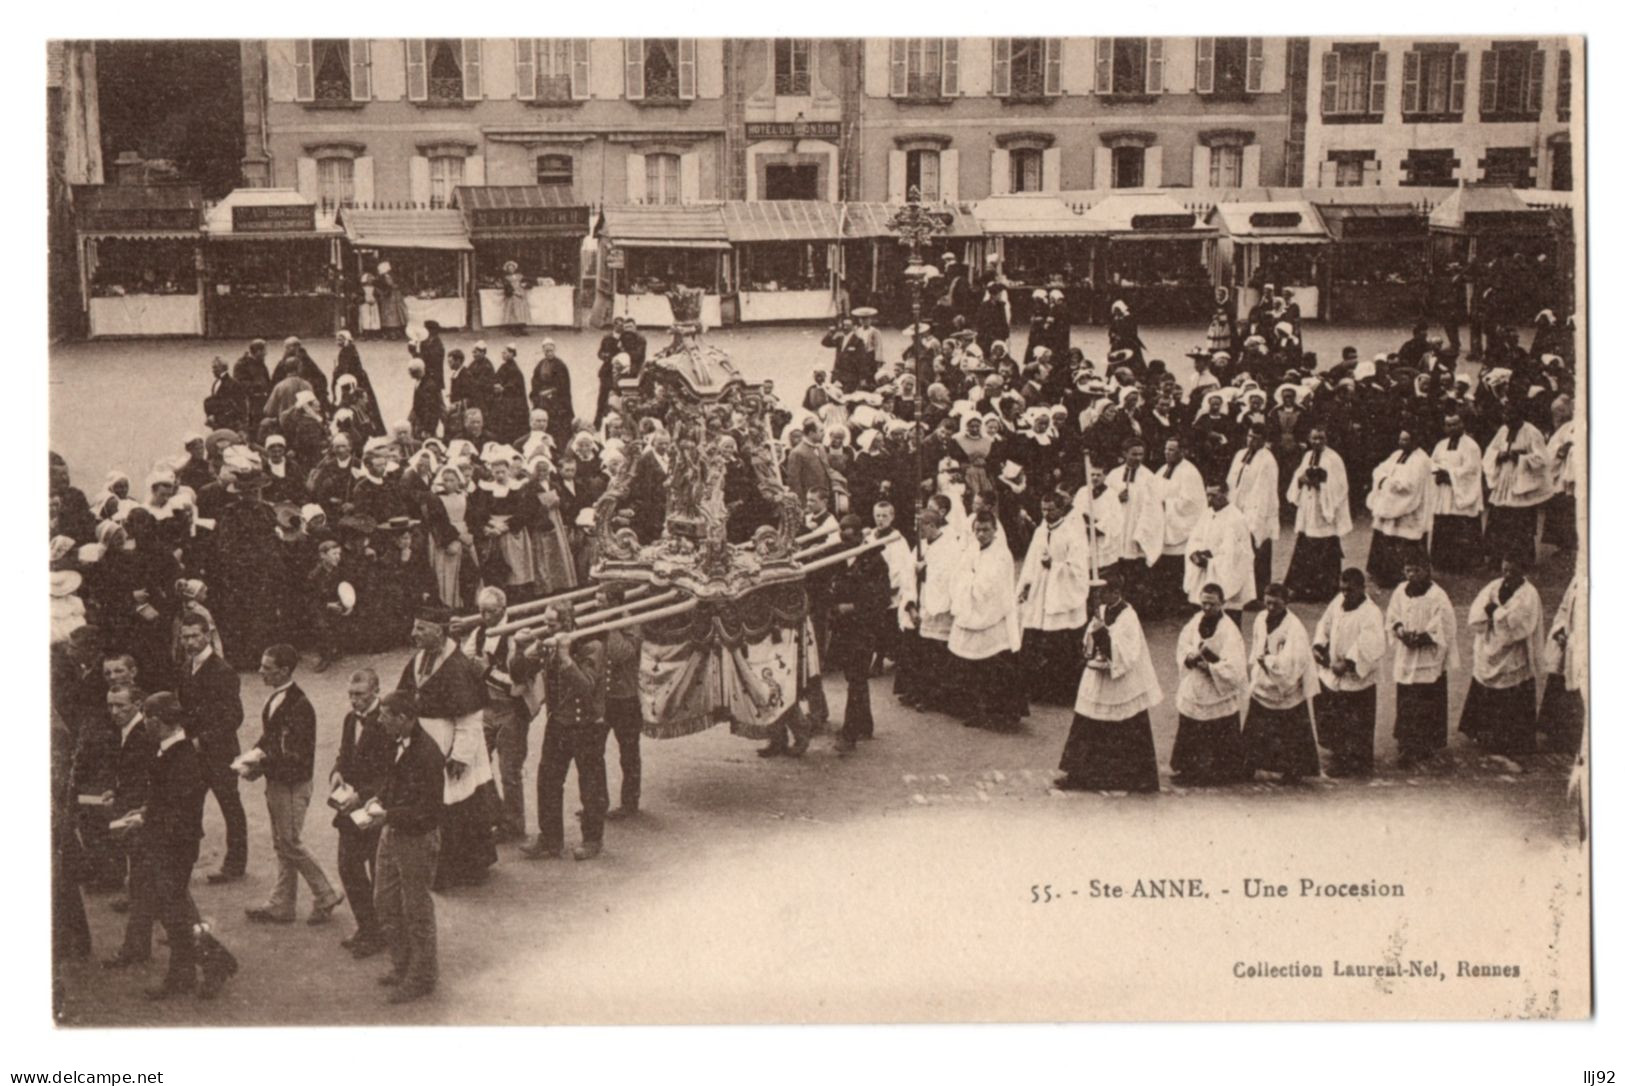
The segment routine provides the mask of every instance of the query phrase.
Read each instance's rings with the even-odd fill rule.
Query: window
[[[1452,45],[1440,47],[1429,47],[1404,53],[1402,112],[1408,119],[1422,119],[1461,114],[1464,110],[1468,55]]]
[[[570,155],[557,154],[541,155],[537,161],[537,184],[543,186],[555,186],[568,187],[573,184],[573,159]]]
[[[371,96],[371,62],[370,43],[364,40],[303,40],[295,40],[295,96],[298,101],[333,104],[367,101]]]
[[[1572,57],[1570,49],[1560,50],[1559,59],[1556,96],[1557,94],[1556,106],[1558,121],[1567,123],[1570,119],[1572,86]]]
[[[695,98],[696,43],[694,39],[629,39],[628,44],[628,97],[651,102],[674,102]],[[634,63],[634,50],[641,54],[641,61]]]
[[[645,155],[646,184],[645,189],[645,202],[651,204],[681,204],[681,161],[679,155],[667,153]]]
[[[1534,48],[1533,43],[1499,43],[1481,55],[1480,119],[1526,119],[1537,116],[1541,111],[1545,58],[1544,51]]]
[[[1095,89],[1097,94],[1132,95],[1161,94],[1163,90],[1163,42],[1161,38],[1101,38],[1096,40],[1096,68]]]
[[[477,39],[408,39],[406,54],[408,99],[435,104],[449,104],[483,97],[481,42]]]
[[[1365,172],[1365,163],[1360,159],[1352,157],[1345,157],[1335,160],[1335,187],[1359,187],[1363,184]]]
[[[1372,47],[1360,46],[1337,46],[1323,55],[1322,114],[1328,117],[1340,117],[1364,121],[1380,121],[1383,112],[1386,89],[1387,54]]]
[[[1503,148],[1488,148],[1480,164],[1483,172],[1482,180],[1486,183],[1506,185],[1517,188],[1533,187],[1536,164],[1534,152],[1529,147],[1507,147]]]
[[[1210,148],[1210,158],[1208,188],[1240,188],[1242,184],[1242,175],[1244,151],[1241,145],[1217,145]]]
[[[1009,191],[1014,193],[1029,192],[1038,192],[1043,190],[1043,151],[1038,148],[1020,148],[1011,150],[1009,156],[1011,177]]]
[[[994,40],[994,95],[998,97],[1033,99],[1060,94],[1062,45],[1060,39],[1014,38]]]
[[[584,39],[515,39],[517,95],[522,99],[553,103],[561,103],[590,97],[589,63],[591,43]]]
[[[1199,38],[1197,44],[1196,88],[1198,93],[1231,96],[1262,92],[1263,38]]]
[[[1143,147],[1135,146],[1120,146],[1112,149],[1112,175],[1111,184],[1113,188],[1139,188],[1144,186],[1145,166],[1145,151]]]
[[[908,151],[906,157],[905,192],[918,188],[921,202],[936,202],[941,200],[940,154],[937,150],[923,149]]]
[[[894,97],[931,100],[959,94],[957,39],[910,38],[890,40],[890,95]]]
[[[1573,191],[1573,174],[1571,145],[1568,140],[1555,141],[1550,145],[1551,165],[1550,187],[1557,191]]]
[[[811,41],[807,39],[782,39],[775,39],[774,47],[775,67],[775,93],[780,96],[807,96],[811,94]]]
[[[430,208],[444,208],[449,206],[450,199],[456,187],[463,183],[464,161],[462,157],[451,155],[434,156],[429,159],[430,177]]]
[[[324,211],[354,206],[354,161],[347,157],[325,157],[317,160],[318,199]]]
[[[1411,150],[1400,166],[1406,175],[1399,184],[1410,186],[1430,186],[1439,187],[1450,186],[1455,183],[1455,170],[1461,164],[1451,149],[1432,149],[1428,150]]]

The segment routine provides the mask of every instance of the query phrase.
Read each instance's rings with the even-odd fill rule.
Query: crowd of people
[[[1183,381],[1147,353],[1128,305],[1113,303],[1101,362],[1073,343],[1062,300],[1047,293],[1022,353],[1015,351],[1004,288],[995,282],[904,330],[893,359],[870,311],[860,309],[823,339],[834,355],[792,407],[766,382],[751,391],[767,418],[782,481],[802,504],[807,539],[878,545],[806,579],[816,660],[846,677],[840,753],[875,734],[868,685],[892,662],[899,703],[1013,731],[1034,702],[1073,706],[1060,787],[1156,791],[1160,777],[1149,713],[1164,701],[1140,620],[1178,617],[1175,778],[1193,784],[1371,774],[1380,670],[1391,652],[1400,763],[1416,766],[1446,749],[1449,683],[1469,684],[1459,729],[1510,766],[1540,746],[1572,753],[1581,745],[1583,654],[1568,648],[1586,598],[1577,574],[1548,632],[1529,572],[1546,547],[1576,547],[1574,369],[1565,327],[1543,312],[1528,348],[1512,328],[1493,330],[1476,380],[1424,323],[1391,353],[1319,367],[1283,295],[1211,330]],[[600,854],[605,823],[640,807],[637,632],[576,636],[572,604],[555,600],[527,627],[510,622],[512,607],[588,585],[597,517],[609,514],[647,543],[662,533],[672,458],[670,390],[647,380],[649,345],[630,320],[617,320],[600,343],[594,417],[576,418],[569,366],[549,339],[527,382],[514,347],[447,351],[435,326],[410,344],[411,415],[387,426],[355,342],[340,332],[331,379],[293,337],[273,367],[260,340],[232,365],[216,358],[200,430],[137,491],[119,469],[89,498],[51,455],[51,513],[59,954],[89,953],[79,885],[126,890],[127,934],[111,968],[148,961],[155,922],[169,932],[170,970],[152,996],[217,993],[237,964],[199,917],[188,887],[209,793],[222,811],[228,843],[215,885],[242,879],[250,853],[239,785],[263,779],[278,873],[270,899],[246,911],[254,923],[292,923],[302,880],[319,924],[349,900],[357,928],[344,944],[359,959],[389,950],[391,999],[418,999],[435,986],[434,892],[484,880],[503,840],[524,838],[528,731],[546,705],[531,859],[564,854],[563,786],[573,763],[582,797],[579,860]],[[339,755],[326,780],[340,840],[335,888],[299,837],[314,792],[317,713],[294,679],[307,651],[320,671],[349,655],[410,649],[392,688],[370,667],[351,673]],[[748,427],[737,402],[723,418],[731,537],[769,513],[742,455]],[[816,667],[764,757],[800,755],[831,713]],[[1432,568],[1486,578],[1468,613],[1471,665],[1463,668],[1454,607]],[[243,749],[241,671],[256,670],[266,691],[258,740]],[[1362,565],[1345,550],[1358,511],[1369,510],[1373,543]],[[620,752],[621,803],[611,810],[604,751],[612,732]],[[1312,632],[1286,605],[1295,600],[1328,605]],[[1286,510],[1296,539],[1284,572],[1275,552]],[[623,598],[609,583],[597,589],[604,607]]]

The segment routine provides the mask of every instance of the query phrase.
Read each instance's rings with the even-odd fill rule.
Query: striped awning
[[[373,249],[420,249],[462,251],[472,250],[472,245],[461,213],[448,209],[373,209],[341,208],[337,216],[337,223],[344,229],[347,239],[357,247]]]
[[[695,248],[728,248],[729,237],[719,205],[623,205],[606,207],[603,211],[599,233],[617,245],[629,247],[665,247],[665,243],[710,242],[716,245],[694,245]]]
[[[729,241],[738,244],[777,242],[797,242],[838,241],[841,237],[841,205],[820,201],[798,200],[762,200],[758,201],[733,201],[722,204],[722,216]]]
[[[568,185],[510,185],[506,186],[459,186],[454,191],[450,205],[463,215],[471,238],[579,237],[588,234],[591,219],[589,207],[575,201]]]

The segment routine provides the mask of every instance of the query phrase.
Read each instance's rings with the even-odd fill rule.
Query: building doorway
[[[769,164],[765,166],[763,198],[769,200],[819,200],[819,172],[816,164]]]

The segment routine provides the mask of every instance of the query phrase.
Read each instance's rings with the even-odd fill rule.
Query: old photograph
[[[29,998],[58,1033],[140,1027],[1590,1019],[1593,1013],[1588,639],[1588,382],[1585,39],[1576,35],[1402,36],[1375,30],[1324,37],[56,38],[45,49],[48,159],[50,738],[50,981]]]

